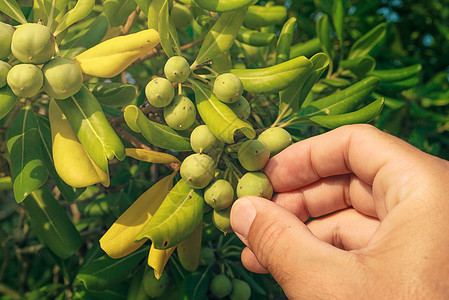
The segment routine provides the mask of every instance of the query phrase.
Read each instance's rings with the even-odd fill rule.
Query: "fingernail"
[[[235,233],[241,238],[247,239],[248,234],[251,226],[255,218],[256,214],[256,210],[254,206],[251,201],[245,198],[240,198],[242,199],[237,200],[232,207],[231,214],[231,225]]]

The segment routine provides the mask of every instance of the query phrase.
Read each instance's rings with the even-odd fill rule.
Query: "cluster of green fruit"
[[[238,144],[238,160],[243,168],[248,172],[241,177],[235,189],[229,181],[223,179],[213,180],[219,172],[217,166],[225,146],[224,142],[217,138],[206,125],[199,125],[194,128],[190,135],[191,148],[195,153],[185,158],[180,167],[180,174],[188,186],[194,189],[204,189],[204,200],[214,210],[212,219],[216,227],[225,233],[232,231],[229,220],[231,206],[236,196],[240,197],[248,195],[260,196],[269,199],[273,194],[273,189],[269,180],[265,174],[261,172],[270,157],[276,154],[291,144],[292,138],[286,130],[278,127],[270,128],[262,132],[257,139],[244,141]],[[150,104],[156,107],[164,108],[164,119],[169,126],[176,130],[185,130],[191,127],[196,121],[196,111],[194,103],[187,96],[179,95],[175,96],[175,90],[172,84],[181,84],[188,80],[191,73],[189,63],[182,56],[172,56],[166,63],[164,67],[165,78],[159,77],[152,80],[147,84],[145,91]],[[250,106],[247,100],[243,97],[244,87],[239,77],[231,73],[224,73],[216,76],[213,82],[213,92],[217,99],[229,106],[241,120],[246,120],[250,114]]]
[[[22,98],[32,98],[38,95],[43,88],[46,94],[55,99],[64,99],[69,97],[76,93],[81,89],[83,82],[83,76],[81,70],[77,64],[68,59],[60,57],[53,58],[56,46],[55,39],[49,28],[39,23],[28,23],[14,27],[8,24],[0,22],[0,38],[2,42],[0,46],[0,88],[8,84],[14,94]],[[9,63],[3,60],[9,59]]]

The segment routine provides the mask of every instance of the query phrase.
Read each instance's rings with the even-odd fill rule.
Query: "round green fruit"
[[[57,99],[64,99],[73,95],[79,91],[83,84],[83,76],[81,70],[77,64],[68,59],[60,57],[58,57],[51,60],[43,66],[42,71],[44,78],[44,85],[43,83],[44,91],[51,97]]]
[[[180,174],[181,176],[189,186],[195,189],[203,189],[210,183],[214,176],[215,170],[215,163],[213,159],[209,156],[205,154],[192,154],[184,159],[181,165],[180,170]]]
[[[164,72],[168,80],[172,82],[179,83],[186,81],[190,74],[190,66],[186,59],[184,57],[178,56],[174,56],[170,58],[169,58],[166,63],[164,67]]]
[[[164,118],[167,124],[172,128],[176,130],[184,130],[188,128],[193,125],[196,119],[196,110],[195,106],[191,100],[187,97],[180,95],[176,95],[171,104],[164,108]]]
[[[267,163],[270,156],[270,151],[268,147],[262,142],[258,140],[248,140],[243,143],[239,148],[238,153],[238,159],[240,163],[246,170],[251,171],[257,171],[262,169]]]
[[[158,279],[155,278],[154,274],[151,269],[145,272],[142,281],[145,293],[149,296],[154,298],[159,297],[165,292],[170,283],[170,279],[166,272],[163,272],[160,278]]]
[[[213,249],[209,247],[202,247],[200,251],[200,257],[199,264],[202,266],[206,266],[214,262],[215,260],[215,253]]]
[[[240,119],[244,121],[248,118],[251,112],[251,108],[249,103],[242,95],[237,102],[229,104],[228,105],[234,112],[237,116]]]
[[[11,45],[12,54],[20,61],[24,63],[41,64],[48,62],[51,59],[55,52],[55,39],[48,27],[35,23],[26,23],[18,26],[13,35]]]
[[[190,140],[191,146],[193,151],[199,153],[208,153],[218,148],[223,147],[223,142],[218,139],[209,129],[206,125],[200,125],[195,128],[192,132],[190,136]]]
[[[271,199],[273,192],[273,188],[268,178],[264,173],[260,172],[248,172],[240,178],[236,190],[237,197],[250,196],[255,196],[262,197],[267,199]]]
[[[230,279],[225,275],[223,274],[219,274],[212,279],[209,290],[215,297],[220,299],[225,297],[231,294],[232,290],[232,283]]]
[[[205,202],[209,205],[216,210],[220,210],[228,208],[232,203],[234,199],[234,190],[229,182],[223,179],[219,179],[211,184],[210,186],[205,189],[204,198]]]
[[[243,92],[243,85],[240,79],[237,75],[230,73],[225,73],[218,76],[215,80],[214,84],[213,91],[216,97],[221,101],[227,103],[233,103],[239,100]]]
[[[264,143],[269,148],[271,156],[273,156],[280,152],[292,144],[292,138],[289,132],[282,128],[278,127],[273,127],[265,130],[259,135],[258,140]]]
[[[41,69],[32,64],[20,64],[11,68],[7,76],[7,82],[10,87],[14,93],[17,97],[29,98],[33,97],[37,95],[41,89],[43,84],[43,75]]]
[[[12,37],[14,33],[14,29],[11,25],[1,22],[0,23],[0,42],[1,40],[0,47],[0,60],[7,59],[11,54],[11,45]]]
[[[170,12],[170,16],[176,28],[180,29],[184,29],[189,26],[193,19],[192,14],[190,10],[187,6],[177,3],[174,3],[172,8]]]
[[[164,107],[170,104],[173,99],[174,95],[174,89],[171,82],[164,78],[159,77],[153,79],[147,84],[145,89],[145,93],[151,105],[155,107]]]
[[[214,226],[225,234],[232,232],[232,229],[230,221],[230,214],[232,205],[227,208],[222,210],[215,210],[214,208],[212,215],[212,219]]]
[[[4,87],[7,83],[7,75],[11,68],[11,66],[7,63],[3,61],[0,61],[0,88]]]
[[[245,281],[237,279],[233,279],[232,282],[232,291],[230,295],[230,300],[246,300],[250,299],[251,295],[251,289],[248,283]]]

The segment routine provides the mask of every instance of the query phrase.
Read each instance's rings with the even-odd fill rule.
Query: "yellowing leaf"
[[[175,250],[176,246],[169,248],[170,249],[161,250],[154,248],[154,244],[152,244],[149,252],[148,261],[148,265],[154,269],[154,274],[156,279],[159,279],[161,277],[166,264],[169,258],[173,252]]]
[[[100,247],[112,258],[118,258],[126,256],[139,248],[146,240],[138,242],[134,241],[135,237],[154,214],[166,196],[173,186],[173,178],[176,173],[173,173],[159,181],[137,199],[116,221],[102,237],[100,240]]]
[[[181,162],[175,157],[169,154],[145,149],[126,148],[126,155],[141,161],[149,162],[154,163],[176,163],[180,164]]]

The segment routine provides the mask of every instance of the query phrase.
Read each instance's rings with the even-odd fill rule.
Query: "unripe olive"
[[[0,60],[2,60],[8,58],[11,54],[11,45],[12,37],[14,32],[14,28],[10,25],[2,22],[0,22],[0,42],[1,40],[0,47]]]
[[[163,294],[169,285],[170,283],[170,279],[167,273],[163,272],[160,278],[156,279],[152,270],[148,270],[146,273],[145,271],[142,281],[145,293],[149,296],[154,298],[159,297]]]
[[[260,134],[258,140],[264,143],[269,148],[271,156],[273,156],[280,152],[284,149],[288,147],[292,142],[292,138],[289,132],[282,128],[278,127],[273,127],[267,129]]]
[[[55,39],[48,27],[35,23],[26,23],[18,26],[13,35],[11,45],[11,49],[14,56],[23,63],[41,64],[45,63],[51,59],[55,52]]]
[[[192,132],[190,136],[190,141],[192,150],[198,153],[208,153],[214,150],[223,146],[223,142],[218,139],[209,129],[206,125],[200,125],[195,128]]]
[[[230,73],[225,73],[218,76],[215,80],[214,84],[213,91],[216,97],[221,101],[227,103],[233,103],[238,101],[243,92],[243,85],[240,79],[237,75]]]
[[[215,254],[213,249],[209,247],[202,247],[200,251],[200,258],[199,262],[200,266],[206,266],[214,262],[215,260]]]
[[[251,112],[251,108],[249,103],[242,95],[237,102],[229,104],[228,105],[234,112],[237,116],[240,119],[244,121],[248,118]]]
[[[246,170],[251,171],[256,171],[261,170],[265,166],[268,161],[270,155],[270,151],[268,147],[262,142],[258,140],[248,140],[243,143],[239,148],[238,153],[238,159],[240,163]]]
[[[205,202],[209,205],[216,210],[221,210],[229,207],[232,203],[234,199],[234,190],[229,182],[223,179],[219,179],[211,184],[210,186],[205,189],[204,198]]]
[[[181,176],[189,186],[195,189],[201,189],[206,187],[210,183],[214,176],[215,168],[215,164],[213,159],[209,156],[205,154],[192,154],[184,159],[181,165],[180,170],[180,174]]]
[[[215,297],[220,299],[225,297],[232,293],[232,283],[230,279],[225,275],[223,274],[219,274],[212,279],[210,286],[210,291]]]
[[[7,75],[9,71],[11,68],[11,66],[7,63],[3,61],[0,61],[0,88],[6,85],[7,81]]]
[[[41,69],[32,64],[20,64],[11,68],[7,76],[7,82],[10,87],[16,96],[20,97],[29,98],[36,96],[39,92],[42,87],[43,83],[43,75]]]
[[[241,177],[238,183],[236,190],[237,197],[250,196],[255,196],[262,197],[267,199],[271,199],[273,192],[273,188],[268,178],[264,173],[260,172],[248,172]]]
[[[155,107],[164,107],[170,104],[174,96],[174,89],[171,82],[164,78],[159,77],[153,79],[147,84],[145,89],[145,93],[151,105]]]
[[[227,208],[222,210],[215,210],[214,208],[212,215],[212,219],[214,226],[225,234],[232,232],[232,229],[230,221],[230,214],[232,205]]]
[[[176,95],[171,104],[164,108],[164,118],[167,124],[172,128],[176,130],[184,130],[192,126],[196,119],[196,110],[195,106],[191,100],[187,97],[180,95]]]
[[[186,6],[178,3],[174,3],[172,8],[170,12],[170,16],[176,28],[181,29],[183,29],[190,25],[191,22],[193,18],[190,9]]]
[[[245,281],[237,279],[233,279],[232,282],[232,291],[230,295],[230,300],[248,300],[251,296],[251,289],[248,283]]]
[[[189,64],[185,58],[180,56],[174,56],[170,58],[169,58],[166,63],[164,67],[164,72],[168,80],[172,82],[179,83],[186,81],[190,74],[190,68]]]
[[[51,97],[57,99],[64,99],[73,95],[79,91],[83,84],[83,76],[80,68],[76,63],[68,59],[60,57],[56,57],[43,66],[42,71],[44,78],[44,85],[43,83],[44,91]]]

